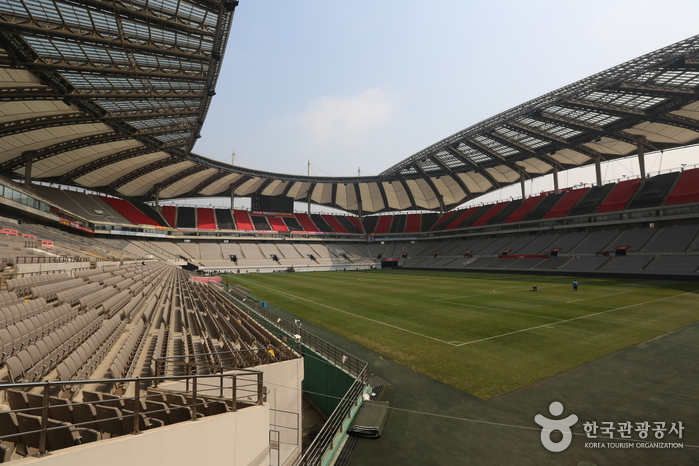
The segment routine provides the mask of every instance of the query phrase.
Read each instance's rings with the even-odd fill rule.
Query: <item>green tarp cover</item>
[[[355,436],[367,438],[379,438],[382,434],[386,423],[389,410],[389,403],[386,401],[365,401],[362,405],[348,430],[348,433]]]

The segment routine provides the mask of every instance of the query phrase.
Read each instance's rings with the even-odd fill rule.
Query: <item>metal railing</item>
[[[290,336],[298,335],[303,345],[309,349],[319,354],[336,366],[347,372],[352,377],[357,378],[362,374],[366,367],[367,363],[334,345],[306,330],[302,328],[302,324],[298,322],[293,323],[285,319],[281,318],[268,308],[263,307],[253,301],[247,299],[243,301],[232,296],[226,295],[242,310],[252,317],[256,315],[265,320],[267,324]]]
[[[345,425],[361,402],[368,378],[368,363],[303,329],[300,321],[292,323],[280,317],[267,308],[261,306],[249,299],[242,300],[228,294],[227,295],[238,307],[249,315],[264,320],[266,324],[290,336],[294,336],[305,347],[320,355],[328,361],[352,376],[355,380],[338,404],[312,442],[294,464],[298,466],[317,465],[322,463],[324,458],[335,454],[336,443],[344,432]]]
[[[298,344],[296,345],[272,346],[261,348],[252,348],[230,351],[221,351],[214,353],[201,353],[159,357],[153,357],[151,366],[155,376],[161,376],[180,373],[189,375],[198,374],[221,374],[225,371],[243,370],[241,367],[224,365],[222,361],[228,357],[240,356],[248,354],[256,356],[257,365],[285,361],[301,357]],[[207,358],[214,355],[222,364],[210,364],[197,362],[197,358]]]
[[[318,465],[322,463],[323,459],[326,455],[334,455],[336,446],[339,441],[338,434],[344,432],[345,426],[345,422],[349,420],[354,409],[359,406],[360,401],[366,385],[368,366],[364,369],[355,380],[348,391],[323,426],[311,444],[302,455],[294,464],[300,466]]]
[[[42,394],[25,393],[23,396],[31,397],[26,408],[11,407],[14,414],[30,414],[33,420],[40,419],[38,428],[33,430],[24,430],[0,436],[0,440],[6,440],[14,442],[21,437],[24,446],[38,450],[38,456],[42,456],[49,451],[49,433],[55,430],[70,428],[86,428],[96,426],[103,432],[103,426],[110,422],[119,421],[124,429],[123,434],[138,434],[143,430],[144,416],[152,416],[156,419],[172,406],[161,409],[143,409],[144,403],[167,393],[184,396],[188,403],[176,406],[188,410],[190,420],[196,420],[204,414],[207,404],[213,401],[223,402],[229,407],[225,410],[234,412],[242,408],[263,404],[265,396],[263,382],[263,373],[257,370],[245,369],[236,369],[236,373],[218,374],[142,377],[115,379],[94,379],[79,381],[51,381],[27,383],[0,384],[0,392],[4,393],[6,401],[11,405],[9,390],[21,392],[34,388],[42,387]],[[101,393],[106,398],[92,401],[72,402],[63,399],[61,403],[54,402],[56,395],[66,387],[78,384],[121,384],[135,381],[135,391],[133,396],[120,397]],[[117,417],[97,417],[81,422],[70,422],[64,419],[58,419],[50,417],[50,411],[60,407],[69,406],[92,405],[114,407],[115,402],[130,409],[120,409]],[[142,387],[141,383],[156,384],[169,381],[174,384],[167,390],[160,389],[157,394]]]

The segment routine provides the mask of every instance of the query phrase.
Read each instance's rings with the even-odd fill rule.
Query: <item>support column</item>
[[[156,184],[155,186],[154,184],[155,194],[155,207],[156,211],[160,212],[159,198],[161,187],[161,185],[160,184]]]
[[[230,209],[231,213],[233,213],[234,207],[234,203],[235,197],[233,185],[231,183],[230,188]]]
[[[520,173],[521,193],[523,201],[525,199],[526,199],[525,180],[524,174],[522,173]]]
[[[597,156],[594,160],[595,164],[596,178],[597,186],[600,187],[602,186],[601,164],[601,158]]]
[[[554,191],[555,194],[559,194],[559,185],[558,172],[558,168],[554,165],[553,171]]]
[[[646,138],[640,135],[637,139],[637,150],[639,162],[640,171],[641,179],[646,179],[645,164],[645,149],[644,142]]]
[[[35,153],[34,151],[26,151],[22,153],[25,157],[25,166],[24,181],[24,185],[28,187],[31,183],[32,167],[33,160]]]

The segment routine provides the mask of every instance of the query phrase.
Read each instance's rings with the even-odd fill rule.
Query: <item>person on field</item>
[[[578,282],[576,279],[573,283],[573,287],[574,291],[577,291],[578,289]]]

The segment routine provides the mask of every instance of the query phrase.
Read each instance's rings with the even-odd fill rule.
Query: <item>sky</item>
[[[215,95],[194,153],[229,163],[235,149],[237,165],[278,173],[307,174],[309,161],[312,176],[376,175],[431,144],[501,112],[593,74],[699,33],[699,1],[679,0],[589,0],[585,2],[567,2],[550,0],[470,2],[461,0],[355,0],[351,2],[320,0],[239,0]],[[699,148],[646,155],[647,172],[699,163]],[[605,182],[638,174],[638,164],[632,158],[602,166]],[[594,181],[594,168],[582,168],[559,174],[560,187]],[[532,194],[552,188],[551,175],[527,183]],[[477,199],[481,202],[517,196],[518,186]]]

